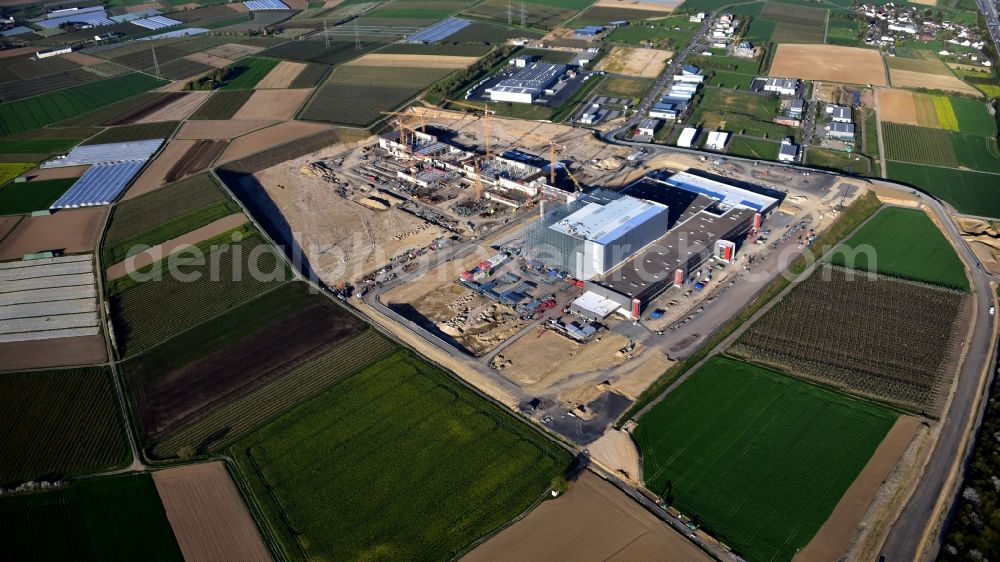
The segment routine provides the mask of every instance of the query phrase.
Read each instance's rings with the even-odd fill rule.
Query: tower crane
[[[487,159],[491,158],[491,144],[489,124],[489,115],[496,112],[491,110],[490,110],[487,103],[484,101],[481,107],[479,105],[457,100],[446,100],[449,104],[453,104],[462,107],[478,110],[483,112],[483,132],[485,143],[485,154]]]

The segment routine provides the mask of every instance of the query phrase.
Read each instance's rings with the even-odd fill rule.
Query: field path
[[[879,155],[880,171],[880,177],[885,178],[887,177],[887,162],[886,153],[884,145],[883,129],[881,115],[880,100],[880,96],[877,91],[874,97],[875,103],[874,101],[876,115],[877,135]]]

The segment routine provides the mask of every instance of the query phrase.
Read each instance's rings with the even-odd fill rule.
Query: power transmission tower
[[[151,45],[151,49],[154,68],[155,75],[158,79],[161,77],[157,57],[155,51],[155,45]]]
[[[324,21],[324,29],[325,45],[328,50],[330,47],[330,37],[327,24],[327,20],[325,18]]]
[[[520,22],[521,28],[526,28],[526,13],[525,4],[523,0],[522,0],[520,7]]]
[[[357,19],[354,19],[355,45],[356,49],[362,49],[361,41],[357,24]]]
[[[510,1],[508,0],[507,9],[507,24],[510,25],[512,24],[512,6]]]

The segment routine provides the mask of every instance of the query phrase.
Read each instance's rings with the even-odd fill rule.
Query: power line
[[[523,0],[522,0],[520,7],[520,22],[521,28],[526,28],[526,13],[525,4]]]
[[[157,58],[155,51],[155,45],[151,43],[151,49],[152,55],[155,74],[156,78],[161,78],[160,71]]]
[[[324,21],[324,29],[325,45],[328,50],[330,47],[330,37],[327,24],[327,20],[325,18]]]
[[[357,19],[353,19],[354,24],[355,44],[356,49],[362,49],[361,41],[357,24]]]

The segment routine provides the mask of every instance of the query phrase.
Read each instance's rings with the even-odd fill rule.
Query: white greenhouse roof
[[[145,160],[111,163],[101,163],[95,164],[90,168],[56,201],[49,207],[53,209],[108,205],[115,201],[145,164]]]
[[[146,161],[157,151],[165,139],[151,139],[147,140],[117,143],[86,145],[77,146],[66,156],[47,161],[42,164],[40,168],[52,168],[111,162],[138,161]]]
[[[156,30],[179,25],[183,22],[159,15],[155,15],[150,17],[132,20],[131,23],[147,29]]]
[[[290,10],[289,6],[279,0],[249,0],[242,3],[251,11],[258,10]]]

